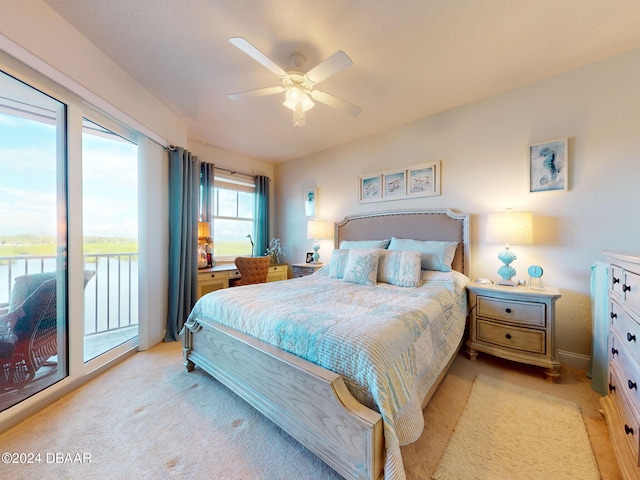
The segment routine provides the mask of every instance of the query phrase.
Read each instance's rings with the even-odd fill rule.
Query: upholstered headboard
[[[341,240],[378,240],[389,239],[393,236],[400,238],[423,240],[457,241],[458,245],[452,265],[453,269],[469,275],[469,213],[457,213],[447,209],[433,209],[431,210],[407,210],[370,213],[348,216],[341,221],[335,223],[335,233],[334,238],[335,248],[339,248]]]

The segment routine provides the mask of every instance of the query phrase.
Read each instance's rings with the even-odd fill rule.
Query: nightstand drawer
[[[505,321],[510,323],[544,327],[546,326],[545,304],[541,303],[517,302],[519,301],[504,300],[479,296],[477,300],[477,316]]]
[[[487,342],[512,349],[545,355],[546,351],[546,336],[544,330],[533,330],[512,326],[507,326],[477,319],[477,337],[478,341]]]

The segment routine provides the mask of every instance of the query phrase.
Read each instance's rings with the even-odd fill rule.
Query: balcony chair
[[[237,257],[235,260],[235,264],[239,271],[241,276],[238,286],[262,283],[266,283],[270,264],[270,257],[264,257]]]
[[[48,362],[50,358],[57,355],[58,325],[57,304],[57,280],[55,272],[44,273],[17,277],[11,300],[4,314],[0,314],[0,389],[22,387],[33,381],[38,370],[45,365],[56,366]],[[84,286],[95,274],[94,270],[84,270]]]

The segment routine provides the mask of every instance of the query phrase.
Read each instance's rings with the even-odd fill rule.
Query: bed
[[[405,477],[400,450],[401,445],[417,440],[423,428],[422,410],[446,373],[462,343],[466,316],[466,284],[468,271],[469,215],[442,209],[383,212],[349,216],[335,225],[333,261],[309,277],[218,291],[199,299],[181,332],[185,367],[190,372],[197,365],[223,383],[313,452],[340,474],[349,479],[401,479]],[[361,242],[393,238],[420,241],[458,242],[451,263],[452,272],[421,270],[419,286],[411,288],[380,282],[372,286],[345,280],[353,265],[340,272],[338,260],[379,251]],[[342,247],[352,241],[352,253]]]

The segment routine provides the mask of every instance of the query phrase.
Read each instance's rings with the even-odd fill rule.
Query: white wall
[[[590,286],[590,264],[600,258],[601,249],[639,250],[640,230],[637,208],[640,195],[640,100],[637,81],[640,77],[640,51],[635,51],[494,97],[420,120],[395,129],[313,155],[276,165],[279,238],[295,250],[287,261],[302,262],[312,243],[306,236],[303,189],[318,186],[318,216],[333,222],[353,213],[408,208],[450,208],[471,213],[471,276],[498,279],[496,271],[500,264],[496,257],[501,247],[485,243],[486,213],[507,208],[533,211],[535,245],[512,247],[519,257],[513,265],[524,280],[529,264],[540,264],[544,269],[543,284],[559,288],[564,296],[558,301],[557,324],[557,346],[559,350],[576,354],[575,363],[583,367],[591,351]],[[442,160],[441,196],[361,205],[358,204],[358,175],[431,160]],[[569,192],[528,193],[528,145],[564,137],[569,138]],[[328,262],[333,240],[321,242],[321,257]]]

